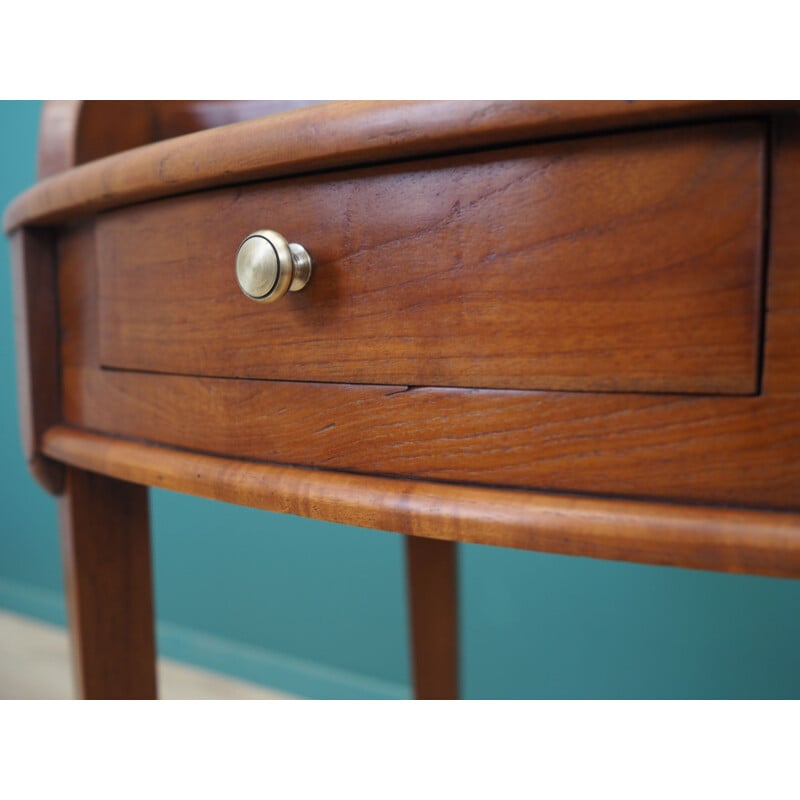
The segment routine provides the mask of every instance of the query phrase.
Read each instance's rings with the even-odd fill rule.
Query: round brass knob
[[[239,247],[236,257],[236,275],[241,290],[247,297],[257,302],[266,303],[274,302],[284,296],[287,291],[299,291],[306,285],[311,275],[312,263],[310,256],[303,246],[295,243],[289,243],[283,236],[272,230],[259,230],[246,237]]]

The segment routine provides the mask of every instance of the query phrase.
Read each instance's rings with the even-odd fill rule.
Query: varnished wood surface
[[[78,469],[68,469],[65,495],[58,501],[72,653],[77,694],[84,699],[154,699],[156,695],[156,660],[153,609],[147,488]]]
[[[564,390],[645,391],[746,394],[755,392],[761,318],[761,294],[764,128],[757,123],[738,123],[585,139],[246,187],[147,204],[101,216],[96,224],[101,362],[107,366],[178,374],[384,384]],[[261,228],[273,228],[310,250],[316,267],[309,286],[269,307],[254,303],[240,292],[233,267],[237,247],[246,235]]]
[[[58,281],[58,296],[61,360],[63,365],[82,365],[99,367],[97,275],[94,223],[90,221],[82,226],[62,231],[57,241]]]
[[[15,233],[10,241],[13,290],[13,303],[16,349],[18,408],[22,449],[31,472],[43,488],[52,493],[60,493],[64,482],[64,470],[62,466],[44,457],[40,450],[41,436],[45,429],[61,419],[61,379],[59,367],[59,337],[57,307],[57,284],[53,237],[47,232],[24,230]]]
[[[195,100],[167,101],[150,101],[154,118],[154,141],[158,141],[235,123],[259,118],[268,115],[285,112],[318,104],[323,101],[295,100],[261,100],[249,101],[227,100],[217,101]]]
[[[61,238],[62,355],[65,365],[66,421],[102,431],[233,456],[354,471],[543,489],[791,509],[800,506],[800,437],[796,408],[791,399],[772,396],[722,399],[669,395],[566,393],[526,395],[515,392],[462,392],[402,386],[328,386],[323,384],[238,382],[118,373],[98,369],[95,269],[91,226],[84,226]],[[771,275],[771,281],[785,280],[789,270]]]
[[[52,458],[125,481],[183,492],[251,507],[427,537],[618,560],[787,577],[800,577],[800,515],[753,511],[736,508],[710,508],[588,498],[349,475],[341,473],[245,462],[116,439],[58,426],[45,433],[44,450]]]
[[[151,101],[75,101],[60,100],[45,102],[42,112],[37,159],[37,175],[40,181],[63,172],[88,161],[144,145],[154,140],[156,132]]]
[[[44,104],[40,120],[37,155],[37,178],[41,180],[73,167],[76,163],[76,137],[83,101],[49,101]]]
[[[136,202],[222,185],[326,169],[564,136],[678,122],[763,114],[798,106],[795,102],[755,101],[716,102],[712,101],[538,101],[524,102],[491,101],[375,102],[327,103],[167,140],[91,162],[44,181],[16,199],[6,211],[3,224],[6,232],[26,224],[55,224]]]
[[[405,544],[411,645],[412,677],[415,698],[433,700],[459,699],[458,580],[457,544],[450,541],[411,536],[407,536]]]
[[[550,490],[782,508],[800,508],[800,423],[794,398],[698,398],[676,395],[558,393],[367,386],[190,378],[65,367],[65,421],[88,429],[227,456],[348,471]]]
[[[91,697],[153,697],[156,692],[146,488],[150,485],[243,505],[407,534],[414,671],[418,697],[457,695],[456,541],[618,560],[800,578],[800,417],[797,406],[798,335],[797,128],[790,103],[330,103],[145,145],[166,135],[214,124],[213,114],[247,115],[254,107],[139,105],[127,120],[110,105],[63,106],[60,128],[42,147],[42,172],[62,170],[18,199],[5,214],[6,230],[24,229],[23,288],[50,263],[50,288],[25,309],[30,364],[46,363],[56,380],[29,380],[29,448],[34,464],[68,464],[68,491],[60,506],[70,613],[81,694]],[[309,289],[272,309],[247,304],[233,282],[232,255],[244,234],[269,224],[309,247],[318,267]],[[42,244],[58,241],[58,304],[50,250]],[[774,134],[774,151],[765,158],[764,129]],[[58,401],[58,349],[64,403]]]
[[[207,129],[311,105],[315,101],[204,101],[200,100],[98,101],[59,101],[47,101],[43,108],[38,151],[38,178],[43,179],[78,165],[150,143]]]
[[[74,164],[69,166],[82,164],[114,154],[140,147],[154,141],[157,136],[156,122],[151,101],[115,101],[82,101],[74,137]]]
[[[773,125],[774,141],[772,164],[772,184],[767,302],[767,311],[765,331],[765,361],[764,390],[772,394],[781,393],[800,394],[800,120],[797,116],[777,117]]]

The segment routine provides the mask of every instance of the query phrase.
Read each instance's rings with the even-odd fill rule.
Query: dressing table
[[[12,246],[22,439],[30,470],[58,500],[75,675],[81,697],[150,698],[157,696],[147,487],[158,487],[263,509],[405,534],[415,696],[423,699],[458,696],[456,543],[468,542],[661,565],[795,578],[800,576],[800,123],[797,104],[770,101],[434,102],[84,102],[46,103],[39,140],[39,182],[5,209],[4,226]]]

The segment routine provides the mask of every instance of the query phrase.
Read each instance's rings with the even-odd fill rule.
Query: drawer
[[[96,227],[100,361],[104,367],[210,377],[512,389],[752,394],[758,390],[758,354],[760,349],[765,129],[760,122],[741,122],[577,139],[328,173],[213,191],[144,204],[99,216]],[[233,266],[238,245],[248,233],[268,227],[307,247],[315,270],[307,287],[267,306],[254,303],[239,292]]]

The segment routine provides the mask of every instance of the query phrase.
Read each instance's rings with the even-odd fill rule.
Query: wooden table
[[[156,697],[147,487],[156,486],[239,504],[405,534],[416,697],[458,696],[455,544],[459,541],[692,568],[792,577],[800,575],[800,131],[796,104],[769,102],[371,102],[314,104],[163,102],[49,103],[42,118],[38,183],[9,206],[3,222],[12,240],[22,435],[32,473],[59,501],[70,622],[79,692],[85,697]],[[240,290],[234,262],[244,237],[266,228],[306,247],[314,264],[309,284],[273,303],[254,302]],[[273,243],[280,276],[288,263]]]

